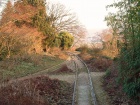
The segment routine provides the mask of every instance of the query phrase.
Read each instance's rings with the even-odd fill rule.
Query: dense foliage
[[[120,83],[121,84],[123,85],[123,89],[126,94],[130,97],[138,101],[140,101],[140,53],[139,55],[140,49],[140,1],[138,0],[122,0],[108,6],[109,7],[114,7],[118,9],[118,11],[115,15],[115,13],[110,13],[106,18],[107,21],[109,26],[114,30],[114,35],[115,35],[120,38],[118,45],[119,49],[120,47],[119,66],[120,64],[119,76],[118,76]]]
[[[44,5],[45,4],[45,0],[22,0],[24,4],[32,4],[30,5],[35,6]]]
[[[71,47],[74,40],[73,36],[69,33],[67,32],[60,32],[59,35],[60,40],[61,38],[61,43],[60,47],[64,49],[70,48]]]

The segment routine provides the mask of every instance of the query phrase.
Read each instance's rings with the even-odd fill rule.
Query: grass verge
[[[64,60],[54,57],[45,56],[39,55],[24,55],[24,56],[9,58],[11,59],[6,59],[0,62],[0,82],[6,82],[12,79],[13,79],[25,76],[36,73],[49,68],[59,64],[63,62],[64,62]]]
[[[94,88],[94,89],[98,103],[98,105],[111,105],[110,102],[111,104],[110,100],[109,96],[108,96],[106,91],[103,89],[102,84],[103,86],[102,80],[103,82],[103,77],[105,74],[105,72],[92,72],[91,75]]]

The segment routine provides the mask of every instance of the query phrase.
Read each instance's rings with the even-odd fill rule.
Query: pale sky
[[[66,9],[71,9],[72,12],[76,13],[77,17],[78,17],[80,22],[89,30],[99,30],[107,28],[106,23],[104,20],[105,16],[107,15],[108,11],[106,11],[106,5],[111,4],[112,4],[114,0],[50,0],[51,1],[49,2],[60,3],[66,6]],[[3,5],[4,7],[3,3],[9,0],[0,0],[0,13],[2,10]],[[46,0],[46,1],[50,1],[48,0]],[[10,0],[12,1],[14,0]]]
[[[71,9],[73,13],[74,11],[78,17],[80,22],[89,30],[99,30],[107,28],[106,23],[104,20],[105,16],[109,13],[106,10],[106,5],[111,4],[112,4],[114,0],[50,0],[51,2],[64,4],[65,5],[67,9]]]

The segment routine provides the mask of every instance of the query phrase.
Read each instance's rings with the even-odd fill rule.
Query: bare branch
[[[69,32],[70,29],[73,29],[71,27],[78,25],[78,19],[77,19],[75,14],[71,13],[71,12],[70,10],[66,10],[65,6],[61,4],[57,3],[58,4],[52,4],[48,2],[46,5],[47,9],[46,7],[47,13],[47,17],[48,15],[47,19],[51,25],[53,27],[58,31],[56,32],[64,31],[64,30]]]

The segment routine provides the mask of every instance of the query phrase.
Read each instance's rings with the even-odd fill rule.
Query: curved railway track
[[[87,66],[84,62],[84,61],[74,54],[73,53],[69,53],[69,54],[74,62],[75,64],[75,75],[74,90],[73,94],[72,105],[98,105],[97,102],[93,86],[92,79],[90,73],[90,72]]]

